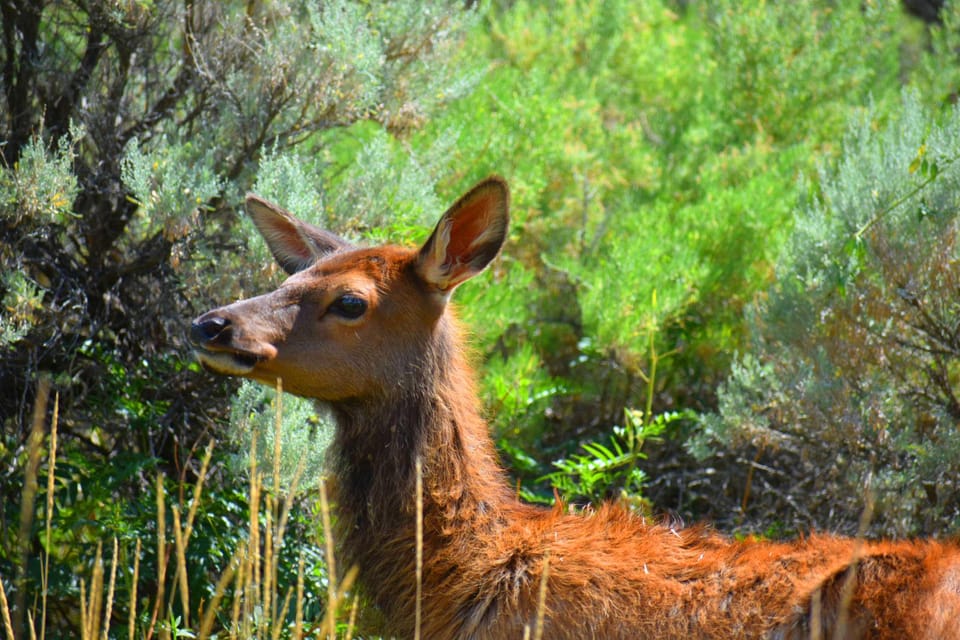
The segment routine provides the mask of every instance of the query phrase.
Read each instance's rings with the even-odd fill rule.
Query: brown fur
[[[281,238],[270,246],[279,261],[300,270],[274,292],[209,312],[194,322],[194,338],[202,361],[216,371],[255,378],[269,384],[281,376],[286,389],[330,404],[338,425],[331,453],[341,552],[347,565],[357,565],[362,586],[382,612],[388,634],[412,638],[415,624],[415,460],[422,459],[424,483],[422,633],[423,638],[519,638],[537,624],[540,583],[547,565],[543,638],[807,638],[960,639],[960,547],[935,541],[867,542],[819,534],[788,543],[731,541],[703,527],[672,529],[610,504],[577,515],[520,503],[508,486],[480,411],[457,324],[446,302],[454,286],[478,272],[495,256],[506,230],[506,186],[494,178],[479,185],[443,216],[450,241],[438,230],[422,250],[387,247],[357,250],[343,243],[330,247],[330,237],[257,199],[250,210],[265,237]],[[361,295],[369,306],[360,318],[344,318],[329,310],[344,293]],[[300,264],[323,244],[313,267]]]

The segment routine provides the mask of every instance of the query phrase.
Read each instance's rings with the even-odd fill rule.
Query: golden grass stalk
[[[823,640],[822,621],[822,590],[818,587],[814,592],[812,597],[810,621],[811,622],[809,640]]]
[[[231,616],[230,636],[231,640],[237,639],[237,631],[240,626],[240,620],[242,599],[241,596],[245,583],[246,577],[246,560],[238,556],[234,585],[234,595]]]
[[[190,626],[189,619],[189,590],[188,577],[186,563],[186,554],[184,537],[184,533],[181,527],[180,511],[177,505],[173,505],[171,509],[173,521],[173,530],[177,563],[177,572],[176,577],[179,588],[181,604],[183,612],[183,623],[187,629]]]
[[[275,494],[278,494],[280,490],[280,467],[282,448],[282,408],[283,392],[282,379],[277,377],[276,390],[276,405],[274,425],[273,480],[272,488]]]
[[[303,605],[304,583],[304,557],[302,551],[299,555],[298,565],[297,586],[297,594],[295,604],[295,621],[293,633],[293,640],[302,640],[303,636]]]
[[[137,591],[139,576],[139,566],[141,550],[141,540],[137,537],[134,559],[133,577],[131,587],[129,622],[129,640],[134,640],[135,635],[137,603]]]
[[[353,598],[347,627],[344,640],[351,640],[355,626],[359,605],[359,595],[355,594]]]
[[[201,468],[193,492],[193,498],[187,513],[186,523],[182,520],[179,506],[172,506],[173,529],[177,566],[174,582],[179,593],[183,612],[183,623],[188,629],[190,625],[189,604],[189,585],[186,560],[186,552],[192,532],[195,519],[201,499],[205,480],[207,476],[212,458],[214,442],[211,440],[206,447],[201,464]],[[165,520],[161,519],[161,525],[165,524]]]
[[[346,595],[353,587],[359,572],[359,568],[354,565],[347,571],[336,592],[335,597],[335,603],[339,603],[344,599]]]
[[[264,530],[264,552],[263,557],[261,607],[265,624],[271,619],[275,619],[275,610],[272,599],[274,585],[273,581],[274,571],[276,564],[273,546],[273,520],[272,516],[274,505],[274,500],[272,495],[268,493],[265,497]]]
[[[227,587],[234,578],[236,573],[243,565],[246,554],[242,546],[233,556],[229,565],[219,579],[215,589],[214,596],[202,617],[198,640],[204,640],[210,636],[222,598],[226,595]],[[235,611],[239,604],[239,598],[236,598],[234,607]],[[234,629],[237,621],[234,617]]]
[[[42,565],[41,586],[41,625],[40,638],[46,638],[47,598],[49,587],[50,550],[52,543],[52,517],[54,502],[55,472],[59,409],[59,396],[57,392],[54,399],[53,415],[51,423],[50,446],[48,460],[47,488],[45,522],[45,548],[41,561]]]
[[[88,592],[89,600],[84,600],[84,582],[81,580],[81,600],[82,638],[86,640],[94,640],[99,636],[98,632],[100,625],[100,617],[103,601],[103,577],[102,542],[98,542],[91,580]]]
[[[31,429],[27,446],[28,453],[21,499],[20,526],[16,544],[15,604],[12,621],[12,627],[18,636],[22,636],[27,598],[26,588],[27,566],[29,558],[31,532],[33,523],[36,496],[38,489],[38,473],[42,452],[43,430],[50,389],[49,377],[41,377],[38,384],[37,393],[33,411]]]
[[[158,589],[145,640],[151,640],[155,629],[161,606],[165,599],[165,584],[167,557],[166,553],[165,498],[162,474],[158,473],[156,481],[157,521],[157,552],[158,574],[157,579]]]
[[[306,451],[303,451],[298,461],[298,465],[296,469],[284,501],[277,528],[277,538],[282,541],[286,530],[286,526],[293,502],[294,496],[296,495],[299,483],[305,470],[306,462]]]
[[[262,605],[264,613],[269,615],[276,627],[277,621],[277,601],[273,596],[276,588],[278,565],[275,548],[281,542],[274,537],[274,512],[277,507],[277,497],[280,491],[280,472],[282,448],[282,422],[283,390],[282,379],[278,377],[276,383],[274,431],[274,444],[272,466],[272,480],[271,491],[266,500],[266,520],[265,524],[266,538],[264,542],[265,560],[263,587],[263,598]]]
[[[80,605],[81,623],[81,638],[84,640],[89,640],[86,632],[88,627],[88,613],[85,605],[86,599],[86,587],[85,580],[81,578],[80,583]]]
[[[118,561],[118,540],[114,536],[113,543],[113,549],[111,571],[107,594],[107,598],[102,635],[102,640],[108,640],[112,611],[116,580],[116,573]]]
[[[539,589],[538,598],[537,616],[533,636],[533,640],[541,640],[542,638],[546,606],[546,599],[549,574],[549,562],[550,558],[549,549],[544,553],[543,567]]]
[[[193,525],[197,511],[201,501],[202,490],[208,473],[214,447],[214,442],[212,439],[206,447],[199,474],[194,490],[192,503],[191,503],[184,532],[184,541],[185,545],[189,540],[192,533]]]
[[[261,582],[260,577],[261,561],[259,523],[259,517],[262,483],[257,463],[257,431],[255,426],[252,430],[250,461],[250,503],[248,555],[246,564],[247,568],[245,575],[243,629],[241,636],[245,638],[254,637],[259,637],[259,626],[262,621],[262,616],[258,616],[255,610],[255,603]],[[257,624],[255,629],[250,628],[250,624]]]
[[[2,577],[0,577],[0,612],[2,615],[4,626],[6,632],[7,640],[15,640],[5,589],[3,583]]]
[[[320,634],[325,634],[329,637],[335,637],[335,620],[337,599],[336,570],[330,510],[326,488],[325,478],[321,477],[319,483],[319,489],[321,504],[321,519],[324,535],[328,580],[328,600],[326,612]]]
[[[280,609],[273,618],[274,622],[271,639],[274,640],[279,640],[282,631],[284,627],[284,622],[286,615],[289,610],[290,600],[293,593],[293,588],[288,588],[284,598],[283,604]],[[274,598],[274,602],[276,602],[277,598]]]
[[[415,462],[416,474],[416,532],[415,537],[416,573],[416,594],[414,639],[420,640],[422,619],[422,576],[423,554],[423,474],[422,461],[418,454]]]

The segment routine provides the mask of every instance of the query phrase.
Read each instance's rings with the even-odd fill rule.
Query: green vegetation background
[[[19,4],[2,19],[21,28],[6,35],[0,178],[0,577],[21,616],[39,592],[41,549],[51,555],[52,637],[69,637],[79,618],[80,580],[91,572],[98,542],[120,541],[120,591],[131,592],[130,559],[136,539],[144,540],[138,593],[156,595],[157,527],[155,484],[159,474],[170,498],[187,510],[205,446],[217,442],[189,552],[192,603],[170,599],[167,633],[184,610],[209,600],[249,518],[249,450],[272,451],[273,391],[205,374],[194,364],[183,332],[193,315],[267,289],[280,279],[238,203],[250,189],[353,240],[417,242],[456,197],[487,174],[503,174],[512,186],[512,229],[496,266],[455,294],[460,313],[471,328],[484,403],[505,462],[527,500],[552,502],[554,486],[570,502],[623,498],[636,508],[712,522],[729,533],[780,536],[821,528],[854,535],[866,509],[870,535],[951,534],[960,528],[960,263],[958,259],[960,10],[947,3],[936,21],[922,22],[897,2],[693,3],[662,1],[464,3],[225,3],[206,9],[156,2]],[[277,494],[308,452],[282,561],[281,580],[295,580],[299,552],[307,556],[308,615],[321,616],[327,580],[315,504],[330,425],[310,404],[285,397],[282,477]],[[43,464],[30,444],[34,396],[43,377],[59,396],[60,435],[54,512],[25,487]],[[40,535],[47,516],[56,523],[51,541]],[[118,612],[117,637],[127,636],[126,618]],[[135,630],[151,626],[146,606]]]

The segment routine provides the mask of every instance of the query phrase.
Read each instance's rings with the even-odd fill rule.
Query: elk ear
[[[478,274],[496,257],[506,238],[508,222],[509,191],[505,181],[498,177],[490,177],[474,187],[457,201],[441,218],[430,237],[418,253],[417,273],[428,283],[447,294],[464,281]]]
[[[289,275],[310,267],[320,257],[349,246],[347,242],[335,235],[298,219],[282,208],[253,194],[248,194],[245,201],[246,209],[277,262]]]

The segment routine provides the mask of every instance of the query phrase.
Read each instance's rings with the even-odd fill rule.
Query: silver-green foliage
[[[313,224],[336,231],[350,240],[410,237],[443,211],[433,189],[440,171],[436,166],[454,137],[442,135],[428,151],[418,154],[394,141],[386,131],[400,132],[419,123],[435,108],[470,87],[477,76],[444,64],[444,59],[457,44],[457,36],[476,16],[443,3],[424,8],[419,2],[372,4],[335,2],[305,7],[306,22],[285,21],[290,37],[307,39],[309,55],[294,61],[271,41],[262,41],[264,55],[281,65],[296,64],[297,74],[315,77],[315,92],[307,91],[305,108],[347,124],[363,115],[380,124],[361,123],[332,132],[305,148],[288,148],[284,139],[273,138],[261,157],[253,190]],[[315,434],[324,433],[308,402],[285,394],[283,418],[284,446],[284,468],[289,474],[292,456],[309,450],[308,476],[315,481],[321,470],[321,451],[328,440]],[[274,409],[248,383],[233,404],[231,425],[234,438],[249,439],[253,424],[267,445],[273,440],[273,430],[263,428],[273,420]],[[267,264],[272,261],[262,241],[252,233],[250,263]],[[422,49],[424,55],[415,60],[414,52]],[[298,441],[291,450],[289,438]],[[338,113],[346,106],[349,114]]]
[[[298,493],[308,491],[316,487],[324,471],[324,456],[332,435],[332,424],[329,418],[310,401],[284,393],[280,402],[275,390],[254,382],[244,382],[235,399],[231,411],[229,439],[239,453],[232,460],[232,468],[239,473],[249,472],[251,468],[250,452],[256,452],[256,467],[262,475],[265,486],[272,487],[275,459],[279,470],[280,489],[287,491],[296,489]],[[280,420],[278,432],[276,419]],[[275,457],[278,450],[281,457]]]
[[[196,222],[195,214],[224,189],[224,181],[216,173],[213,153],[208,149],[197,149],[190,140],[172,144],[164,136],[152,144],[150,150],[144,150],[136,139],[131,140],[126,147],[121,162],[121,178],[139,207],[129,233],[139,240],[160,232],[171,238],[182,237],[189,222]]]
[[[78,192],[78,183],[73,171],[76,146],[85,134],[83,127],[71,124],[68,134],[61,137],[52,146],[39,135],[33,136],[25,146],[18,162],[11,167],[0,167],[0,219],[6,218],[6,224],[13,228],[19,227],[26,234],[57,235],[62,228],[71,222],[73,204]],[[43,287],[26,272],[19,269],[22,258],[13,247],[0,247],[0,264],[8,264],[11,268],[0,276],[0,292],[2,296],[0,307],[0,351],[12,347],[29,333],[32,327],[43,319]]]
[[[77,179],[73,172],[73,163],[76,153],[76,146],[86,133],[81,125],[72,123],[68,133],[50,144],[39,135],[34,135],[25,146],[18,161],[13,167],[0,166],[0,218],[7,218],[14,226],[25,222],[31,227],[47,224],[63,224],[68,222],[73,204],[78,192]]]
[[[417,2],[362,3],[340,0],[328,3],[294,2],[273,4],[249,15],[226,2],[214,10],[218,26],[201,36],[172,32],[171,38],[197,38],[191,45],[191,61],[208,83],[192,114],[181,123],[171,119],[163,130],[145,140],[131,139],[124,152],[122,179],[140,206],[137,218],[152,221],[145,227],[153,231],[158,223],[178,231],[171,236],[182,237],[198,206],[223,193],[233,200],[240,195],[232,181],[245,176],[265,150],[259,186],[278,189],[278,197],[294,187],[297,201],[282,203],[295,211],[298,205],[320,210],[324,178],[319,170],[317,142],[298,147],[314,133],[333,130],[342,131],[359,121],[370,120],[393,132],[401,132],[422,122],[436,107],[466,91],[477,77],[474,71],[455,68],[446,63],[465,29],[475,20],[475,12],[465,11],[454,3],[439,3],[426,10]],[[207,104],[216,117],[206,122],[199,117]],[[335,144],[340,135],[330,134],[324,144]],[[353,203],[353,210],[368,214],[362,203]],[[374,185],[380,190],[394,182],[388,179]],[[369,144],[388,145],[375,137]]]
[[[807,498],[831,495],[831,504],[808,505],[811,517],[819,525],[857,521],[865,494],[877,495],[876,527],[886,533],[945,527],[960,520],[960,495],[954,482],[960,469],[960,401],[960,243],[960,110],[952,108],[940,117],[925,109],[915,93],[905,93],[900,117],[883,125],[872,111],[852,124],[839,163],[820,172],[820,191],[797,207],[794,231],[778,265],[776,284],[751,310],[751,352],[740,357],[719,395],[720,411],[705,421],[704,437],[691,446],[702,456],[718,445],[736,450],[759,448],[783,452],[780,470],[796,480],[786,494],[805,488]]]
[[[42,307],[43,294],[42,289],[22,273],[18,271],[11,271],[0,276],[0,289],[6,292],[0,303],[0,352],[14,344],[28,333],[34,321],[35,316]]]

